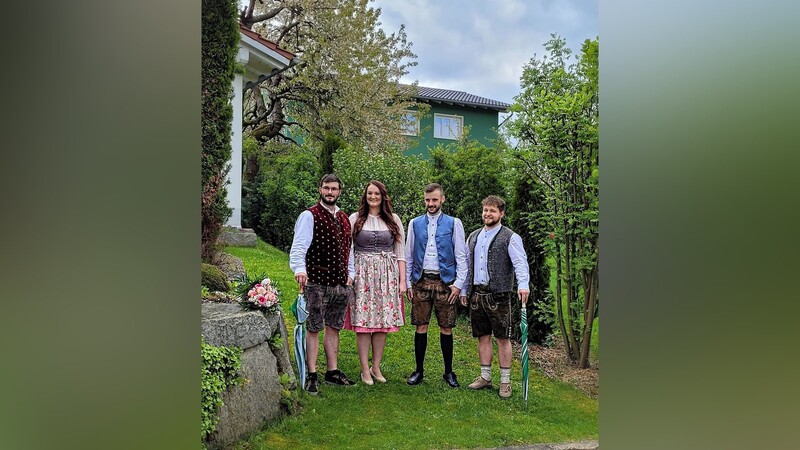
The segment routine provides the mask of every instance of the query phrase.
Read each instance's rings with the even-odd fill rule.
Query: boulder
[[[223,245],[229,246],[248,247],[256,247],[257,243],[257,236],[253,230],[248,228],[244,228],[224,227],[218,239],[218,242]]]
[[[245,271],[242,259],[224,252],[219,252],[214,259],[214,265],[218,267],[226,276],[231,281],[238,279],[245,275]]]
[[[239,440],[256,431],[266,422],[272,421],[283,414],[282,393],[284,389],[295,389],[297,384],[288,350],[288,335],[285,323],[281,314],[264,313],[257,311],[243,310],[239,304],[212,303],[201,303],[201,333],[207,343],[217,346],[238,347],[243,349],[239,374],[246,380],[243,384],[230,387],[223,395],[223,405],[219,411],[219,419],[214,432],[206,441],[210,449],[227,448]],[[289,382],[285,387],[279,380],[283,374],[288,374]],[[276,342],[278,337],[282,338],[282,345],[274,348],[269,341]]]
[[[244,350],[263,343],[273,335],[277,328],[277,322],[268,320],[263,313],[256,311],[243,310],[239,304],[215,303],[201,303],[201,333],[207,343],[217,346],[235,346]]]

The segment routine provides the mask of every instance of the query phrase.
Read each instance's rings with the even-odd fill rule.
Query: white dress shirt
[[[454,252],[456,263],[456,278],[453,284],[457,288],[461,289],[466,279],[467,265],[467,249],[463,225],[459,218],[454,218],[453,230]],[[436,249],[436,241],[437,221],[442,213],[441,210],[435,215],[427,214],[428,222],[427,232],[428,236],[427,244],[423,261],[423,270],[430,270],[439,271],[438,252]],[[414,260],[414,256],[413,251],[415,242],[413,225],[415,218],[409,221],[406,237],[406,268],[407,286],[412,287],[411,280],[412,264]]]
[[[305,260],[306,254],[313,240],[314,222],[313,215],[309,210],[305,210],[299,216],[295,224],[293,240],[289,255],[289,259],[290,267],[296,276],[299,273],[307,273]],[[355,272],[350,263],[353,259],[353,250],[351,245],[348,261],[348,278],[354,278]],[[334,217],[339,210],[338,206],[334,206]]]

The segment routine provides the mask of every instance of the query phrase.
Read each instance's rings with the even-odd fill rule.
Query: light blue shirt
[[[487,266],[489,245],[497,234],[501,228],[500,223],[491,229],[484,228],[480,231],[476,241],[475,250],[475,254],[472,255],[474,272],[473,281],[473,285],[488,285],[489,281],[489,275]],[[518,285],[518,289],[529,290],[529,267],[527,261],[527,256],[523,246],[521,238],[517,233],[513,233],[510,239],[508,250],[508,254],[511,259]],[[469,252],[469,246],[467,246],[467,252]]]

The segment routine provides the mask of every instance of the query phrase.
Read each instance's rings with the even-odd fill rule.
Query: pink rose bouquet
[[[269,278],[264,278],[260,281],[252,282],[249,287],[242,296],[241,302],[242,306],[248,309],[255,309],[273,312],[277,312],[279,308],[280,298],[280,293]]]

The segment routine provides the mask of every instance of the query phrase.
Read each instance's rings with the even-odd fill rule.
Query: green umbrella
[[[521,308],[521,321],[520,325],[521,335],[521,344],[522,348],[521,355],[522,362],[523,394],[523,400],[524,398],[526,409],[527,407],[528,393],[529,373],[528,350],[528,327],[526,307],[524,303]]]
[[[306,369],[306,361],[305,322],[308,316],[306,301],[304,295],[301,291],[291,307],[291,311],[294,313],[297,323],[294,328],[294,348],[295,358],[299,374],[299,381],[301,389],[305,389]]]

